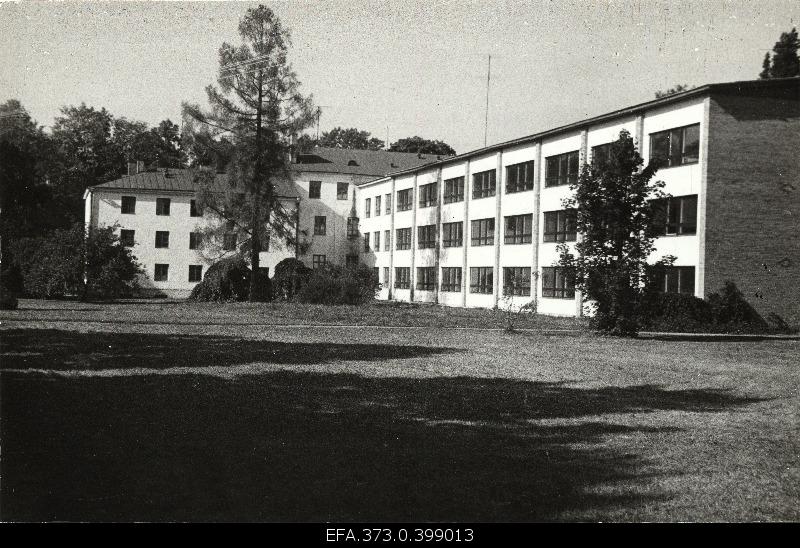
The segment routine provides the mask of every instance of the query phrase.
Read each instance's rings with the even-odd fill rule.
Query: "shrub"
[[[274,289],[277,295],[286,300],[291,300],[307,283],[313,272],[301,261],[294,258],[287,258],[278,263],[275,268],[275,272],[272,281]]]
[[[202,281],[194,287],[188,300],[195,301],[223,301],[227,302],[247,300],[249,292],[250,269],[241,257],[234,257],[220,260],[208,268]]]
[[[301,288],[297,296],[300,301],[305,303],[335,305],[345,304],[356,305],[364,304],[372,301],[380,287],[377,278],[372,270],[364,265],[353,267],[344,268],[332,265],[328,265],[313,270],[305,286]]]
[[[5,310],[14,310],[18,308],[18,303],[15,290],[14,289],[12,268],[0,273],[0,309]]]

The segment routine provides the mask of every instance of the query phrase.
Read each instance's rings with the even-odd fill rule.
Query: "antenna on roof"
[[[491,54],[489,54],[488,59],[487,82],[486,104],[485,115],[485,122],[484,143],[484,147],[488,146],[487,145],[488,125],[489,96],[490,85],[491,63]]]

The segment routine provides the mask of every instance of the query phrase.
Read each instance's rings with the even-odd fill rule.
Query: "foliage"
[[[456,154],[455,150],[447,144],[442,141],[436,140],[428,140],[418,136],[404,138],[392,143],[388,150],[395,152],[413,152],[448,156]]]
[[[12,243],[12,258],[21,275],[24,294],[38,298],[53,298],[71,295],[95,299],[112,299],[132,294],[137,288],[137,277],[141,271],[129,248],[123,246],[115,233],[115,227],[93,228],[87,232],[83,223],[75,223],[69,230],[57,229],[43,237],[23,238]]]
[[[243,301],[248,299],[249,293],[251,271],[242,257],[231,257],[219,261],[208,268],[201,282],[195,286],[189,297],[189,301]]]
[[[306,284],[302,287],[297,296],[298,300],[304,303],[334,305],[357,305],[366,304],[372,301],[380,287],[377,277],[373,270],[360,263],[357,267],[342,267],[334,265],[327,265],[313,270]]]
[[[781,33],[779,40],[775,43],[771,60],[769,52],[766,54],[762,65],[762,72],[758,75],[762,79],[794,77],[800,75],[800,56],[797,54],[800,49],[800,41],[796,28],[792,28],[790,32]]]
[[[18,277],[18,268],[11,267],[0,271],[0,310],[15,310],[18,306],[17,295],[21,286],[21,280],[18,282],[12,278]]]
[[[658,168],[651,164],[640,170],[643,162],[629,133],[623,130],[611,147],[610,159],[584,166],[576,183],[569,185],[573,195],[563,201],[564,208],[574,208],[577,213],[577,231],[583,238],[574,245],[574,255],[567,244],[559,244],[559,265],[568,277],[574,280],[576,289],[582,290],[596,305],[595,323],[599,330],[615,335],[632,336],[638,332],[638,308],[643,297],[647,281],[648,256],[652,253],[656,230],[654,221],[657,213],[649,201],[663,197],[663,182],[649,183]]]
[[[237,251],[248,254],[253,272],[259,270],[261,252],[271,245],[294,245],[296,221],[295,212],[286,209],[275,192],[275,179],[292,180],[287,158],[291,146],[290,138],[312,123],[314,119],[311,100],[300,95],[298,79],[287,59],[290,42],[290,33],[270,9],[262,5],[248,10],[237,27],[243,43],[237,47],[224,42],[219,50],[219,68],[216,86],[210,84],[206,89],[210,110],[204,111],[199,106],[183,103],[185,129],[194,136],[189,138],[194,146],[205,144],[212,147],[226,139],[230,144],[230,158],[226,172],[227,192],[219,192],[216,174],[210,169],[198,169],[195,179],[202,189],[198,194],[200,205],[215,212],[219,222],[211,231],[216,234],[233,231],[244,237],[237,244]],[[252,276],[250,298],[255,300],[258,295],[258,276]],[[206,245],[214,245],[218,238],[204,238]]]
[[[276,265],[272,281],[276,294],[287,300],[291,300],[302,288],[307,282],[313,272],[301,261],[294,258],[288,258],[283,260]]]
[[[340,148],[349,149],[376,150],[382,149],[385,145],[384,141],[371,136],[370,132],[359,130],[356,128],[347,128],[337,127],[329,131],[323,133],[316,145],[322,147]]]
[[[655,98],[658,99],[683,92],[694,88],[696,86],[689,86],[685,84],[679,84],[665,91],[656,91]]]

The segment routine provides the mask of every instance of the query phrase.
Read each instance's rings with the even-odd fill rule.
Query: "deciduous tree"
[[[398,152],[412,152],[441,155],[447,156],[456,154],[455,150],[447,144],[442,141],[436,140],[429,140],[415,135],[414,137],[404,138],[392,143],[388,150]]]

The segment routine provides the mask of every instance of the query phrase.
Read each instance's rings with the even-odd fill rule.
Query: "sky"
[[[800,22],[800,3],[795,0],[608,1],[484,1],[396,0],[389,2],[352,0],[265,2],[293,32],[290,59],[306,92],[321,108],[321,132],[337,126],[356,127],[390,142],[413,135],[443,140],[461,153],[484,146],[488,58],[491,54],[487,144],[517,138],[652,99],[655,92],[681,84],[695,85],[757,78],[763,58],[781,35]],[[85,104],[154,125],[166,118],[179,122],[183,100],[206,105],[204,87],[216,81],[218,47],[224,42],[239,44],[237,25],[247,8],[258,3],[232,2],[0,2],[0,102],[16,97],[39,124],[50,127],[62,106]]]

